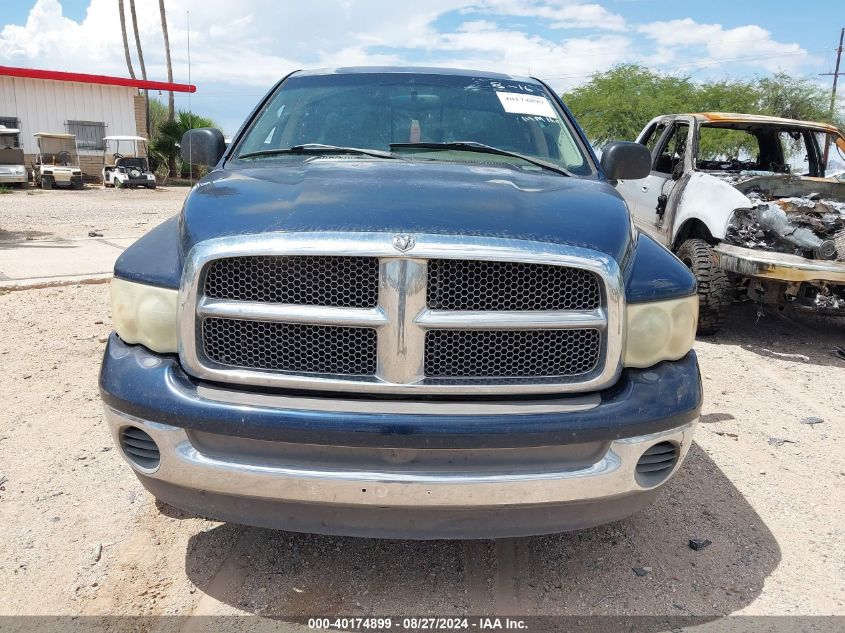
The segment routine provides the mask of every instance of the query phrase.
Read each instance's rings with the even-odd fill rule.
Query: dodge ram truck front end
[[[668,250],[633,229],[624,203],[604,179],[638,176],[636,146],[619,144],[597,161],[564,106],[540,81],[464,71],[349,69],[327,73],[296,73],[272,90],[228,149],[210,130],[195,131],[193,151],[217,167],[189,194],[181,214],[155,229],[121,255],[111,288],[114,329],[105,353],[99,382],[114,440],[142,483],[156,497],[172,505],[223,520],[305,532],[412,538],[487,538],[557,532],[618,520],[645,506],[679,468],[690,446],[701,403],[701,385],[693,346],[698,306],[693,275]],[[347,127],[364,116],[370,137]],[[511,135],[496,139],[497,125]]]

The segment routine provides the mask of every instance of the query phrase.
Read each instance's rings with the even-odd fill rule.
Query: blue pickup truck
[[[549,87],[537,79],[471,71],[418,68],[345,68],[290,74],[267,93],[228,146],[217,129],[192,129],[181,142],[183,159],[212,168],[188,195],[181,212],[137,241],[118,259],[111,288],[114,331],[108,342],[99,378],[106,418],[120,451],[147,490],[168,504],[216,519],[302,532],[405,538],[488,538],[560,532],[618,520],[645,506],[678,470],[690,446],[703,397],[694,343],[698,306],[694,276],[670,251],[636,230],[613,182],[647,176],[650,158],[644,146],[623,142],[607,145],[599,162],[569,111]]]

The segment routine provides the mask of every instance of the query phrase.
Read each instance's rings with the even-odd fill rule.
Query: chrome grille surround
[[[392,394],[485,394],[554,393],[596,391],[615,382],[621,371],[621,353],[624,348],[624,303],[623,284],[618,264],[606,254],[578,247],[525,240],[455,235],[415,234],[416,245],[403,254],[392,245],[393,233],[370,232],[348,233],[305,232],[231,236],[201,242],[188,255],[181,283],[179,303],[179,355],[184,368],[195,377],[216,382],[295,389]],[[376,371],[373,375],[298,374],[228,366],[212,362],[203,352],[201,323],[206,317],[295,324],[376,329],[377,345]],[[369,309],[213,299],[202,295],[208,265],[219,258],[252,256],[374,257],[379,259],[378,305]],[[427,260],[446,260],[536,263],[589,270],[602,280],[601,306],[587,310],[440,310],[427,307]],[[573,376],[425,377],[425,333],[431,330],[465,330],[469,331],[598,330],[601,342],[599,359],[594,370]]]

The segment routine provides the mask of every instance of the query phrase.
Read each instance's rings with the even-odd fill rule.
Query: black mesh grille
[[[581,269],[558,266],[512,262],[501,262],[466,260],[431,260],[428,264],[427,306],[433,309],[450,310],[586,310],[599,308],[601,304],[601,286],[598,278],[594,273]]]
[[[370,328],[363,328],[276,323],[218,318],[205,318],[202,324],[204,353],[208,359],[217,363],[235,367],[304,373],[344,375],[374,375],[376,368],[376,331]]]
[[[204,292],[206,296],[219,299],[340,307],[370,308],[376,306],[378,297],[379,265],[377,258],[365,257],[298,256],[292,257],[261,256],[227,258],[216,260],[209,265],[206,275]]]
[[[570,377],[588,373],[596,369],[600,356],[600,331],[593,329],[571,329],[566,330],[498,331],[477,331],[433,330],[426,333],[425,364],[425,375],[430,378],[473,377]]]

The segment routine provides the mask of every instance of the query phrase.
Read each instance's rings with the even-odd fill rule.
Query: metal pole
[[[840,34],[839,45],[837,49],[837,54],[835,68],[833,75],[833,81],[830,106],[829,111],[829,118],[832,123],[836,104],[836,95],[841,57],[843,50],[843,38],[845,38],[845,28],[841,28]],[[825,135],[825,143],[822,168],[826,170],[828,161],[830,145],[830,134]]]

